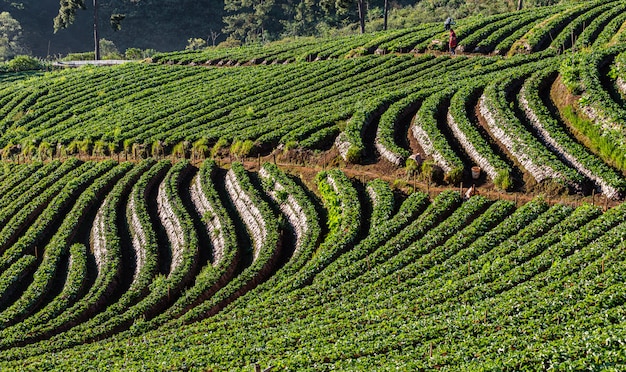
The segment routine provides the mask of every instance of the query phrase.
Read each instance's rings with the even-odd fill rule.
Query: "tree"
[[[276,32],[280,30],[280,23],[275,21],[281,18],[277,13],[279,9],[275,8],[276,3],[275,0],[225,0],[225,4],[224,8],[229,14],[222,19],[226,25],[222,31],[239,40],[252,41],[264,41],[272,32]]]
[[[357,21],[359,22],[359,29],[361,33],[365,33],[365,20],[366,22],[368,3],[364,0],[320,0],[320,4],[327,14],[335,14],[339,22],[342,23],[346,21],[352,22]],[[356,7],[356,17],[354,17],[355,13],[355,5]]]
[[[384,15],[383,30],[387,30],[388,28],[388,20],[389,6],[389,2],[388,0],[384,0]]]
[[[316,34],[316,29],[317,23],[323,20],[319,1],[314,0],[287,0],[282,3],[281,7],[283,14],[283,18],[280,22],[283,27],[282,34],[287,37],[296,36],[301,36],[305,35],[310,36]]]
[[[62,29],[68,28],[75,20],[77,10],[86,10],[87,8],[84,0],[60,0],[60,6],[58,14],[54,19],[54,31],[55,33]],[[94,60],[100,60],[100,48],[99,27],[98,23],[99,17],[99,7],[98,0],[93,0],[93,30],[94,52]],[[114,13],[110,17],[110,24],[113,30],[117,31],[121,29],[121,23],[126,14]],[[138,2],[142,0],[130,0],[133,2]]]
[[[0,61],[9,59],[19,54],[26,53],[25,48],[21,45],[22,33],[22,28],[19,22],[13,18],[9,12],[0,12]]]
[[[189,38],[187,42],[187,47],[186,45],[185,50],[199,50],[204,49],[207,45],[207,44],[206,40],[199,38]]]
[[[357,4],[359,17],[360,30],[361,34],[365,34],[365,25],[366,9],[366,5],[365,0],[357,0]]]
[[[75,20],[77,10],[81,9],[86,10],[85,0],[60,0],[60,6],[58,15],[54,19],[54,29],[55,33],[61,29],[68,28]],[[93,0],[94,16],[93,14],[94,37],[94,56],[95,60],[100,60],[100,52],[98,30],[98,0]]]

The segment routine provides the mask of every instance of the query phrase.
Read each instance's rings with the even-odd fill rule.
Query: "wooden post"
[[[601,272],[604,273],[604,264],[605,260],[603,259],[601,262]]]
[[[261,368],[259,364],[257,363],[255,363],[254,368],[255,372],[261,372]]]
[[[593,189],[592,192],[592,205],[596,206],[595,205],[595,189]]]
[[[388,20],[389,6],[389,2],[390,1],[386,0],[384,2],[384,15],[383,30],[387,30],[388,28]]]

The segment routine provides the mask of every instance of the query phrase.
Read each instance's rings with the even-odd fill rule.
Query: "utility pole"
[[[98,7],[97,0],[93,0],[94,14],[94,59],[96,60],[100,60],[100,49],[99,45],[98,24]]]
[[[359,16],[360,26],[360,30],[361,34],[365,34],[365,15],[366,11],[365,6],[366,8],[365,0],[357,0]]]
[[[388,9],[389,2],[390,1],[386,0],[384,2],[384,21],[383,30],[387,30],[388,26],[388,15],[389,7]]]

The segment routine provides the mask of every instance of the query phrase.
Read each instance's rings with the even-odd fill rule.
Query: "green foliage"
[[[506,191],[510,189],[513,185],[513,181],[507,169],[501,169],[497,174],[493,181],[496,187],[497,187],[501,190]]]
[[[74,1],[61,2],[58,14],[54,19],[54,29],[55,33],[61,29],[67,28],[75,21],[76,15],[76,11],[80,9],[84,10],[86,9],[85,0],[72,0]]]
[[[25,53],[28,51],[23,43],[22,28],[19,21],[17,21],[9,12],[3,11],[0,14],[0,61],[4,61],[14,57],[14,56]]]
[[[239,149],[239,155],[245,157],[251,155],[252,151],[254,148],[254,142],[251,140],[246,140],[241,143],[241,145]]]
[[[40,60],[34,57],[24,55],[20,55],[15,57],[8,62],[4,63],[4,67],[7,71],[12,72],[20,72],[25,71],[40,70],[44,68],[45,64]]]
[[[421,169],[418,164],[414,159],[407,159],[405,162],[405,173],[406,171],[408,177],[411,177],[420,173]]]
[[[211,158],[215,158],[223,148],[225,148],[228,144],[228,140],[224,138],[219,138],[215,144],[212,146],[210,154]]]
[[[584,63],[585,57],[580,53],[571,53],[566,56],[561,63],[559,70],[563,82],[566,86],[573,94],[579,95],[583,92],[583,87],[581,84],[581,78],[580,73],[581,63]]]
[[[99,40],[100,52],[103,59],[124,59],[115,45],[113,41],[102,38]]]
[[[94,60],[94,52],[83,52],[81,53],[69,53],[60,60],[64,61],[85,61]]]
[[[208,45],[207,44],[206,40],[199,38],[191,38],[187,40],[187,45],[184,50],[200,50],[206,47]]]
[[[231,144],[230,151],[233,155],[240,157],[245,157],[249,156],[254,148],[254,142],[251,140],[246,140],[244,141],[240,140],[236,140]]]
[[[356,164],[360,163],[361,159],[362,153],[360,148],[356,146],[350,146],[348,149],[346,156],[346,160],[351,163]]]
[[[131,59],[129,60],[139,59],[143,58],[144,55],[140,48],[127,48],[124,54],[125,59]]]
[[[463,176],[463,172],[464,168],[462,167],[456,167],[451,170],[445,174],[444,181],[449,184],[456,185],[454,184],[459,184],[461,181]]]
[[[433,182],[437,183],[443,181],[443,174],[442,170],[438,167],[434,161],[430,160],[426,160],[421,164],[420,176],[421,180],[428,182]]]

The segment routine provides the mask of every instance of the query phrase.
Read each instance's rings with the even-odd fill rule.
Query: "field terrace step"
[[[264,244],[268,233],[263,216],[250,197],[241,187],[233,170],[232,169],[227,172],[225,182],[225,186],[233,204],[240,215],[250,234],[253,242],[253,259],[256,260],[258,258],[260,251]]]
[[[507,132],[506,128],[501,124],[502,120],[499,119],[495,110],[491,108],[488,98],[483,94],[479,100],[479,107],[481,115],[484,117],[493,136],[505,146],[506,148],[533,177],[539,183],[547,179],[565,179],[562,174],[546,164],[540,164],[527,153],[526,149],[529,145],[519,138]]]
[[[133,278],[136,278],[146,262],[146,252],[145,248],[148,242],[147,237],[136,210],[136,203],[134,195],[129,198],[129,202],[127,206],[128,210],[128,214],[130,218],[129,223],[129,228],[131,236],[133,249],[134,249],[136,261],[135,266],[135,270]]]
[[[172,255],[169,273],[173,273],[182,262],[185,244],[184,232],[180,221],[173,210],[172,204],[166,191],[167,185],[167,178],[161,182],[158,188],[157,197],[157,209],[159,218],[164,227],[171,246],[171,253]]]
[[[476,164],[481,167],[481,170],[485,172],[492,180],[496,179],[498,174],[494,166],[478,151],[460,128],[449,109],[447,115],[447,123],[453,134],[457,139],[465,151]]]
[[[519,102],[530,123],[540,136],[541,140],[556,152],[560,156],[568,161],[574,168],[597,184],[601,190],[608,198],[615,199],[619,198],[621,193],[618,189],[612,186],[604,179],[599,175],[588,168],[575,156],[564,148],[557,138],[556,138],[547,130],[542,121],[535,111],[531,106],[527,97],[528,93],[524,86],[522,88],[519,95]]]
[[[293,195],[289,194],[286,195],[283,201],[279,194],[285,191],[285,187],[275,180],[269,173],[266,168],[261,168],[259,174],[262,179],[267,179],[273,181],[273,191],[268,192],[269,196],[278,204],[281,211],[287,218],[292,227],[293,227],[296,239],[295,249],[293,255],[295,256],[299,251],[303,244],[303,240],[309,229],[306,213],[305,213],[303,208],[294,197]]]
[[[202,220],[206,227],[213,247],[213,258],[212,265],[215,267],[219,266],[224,256],[224,251],[226,243],[221,223],[214,209],[204,193],[202,191],[200,173],[194,177],[190,189],[191,198],[195,209],[202,218]]]

